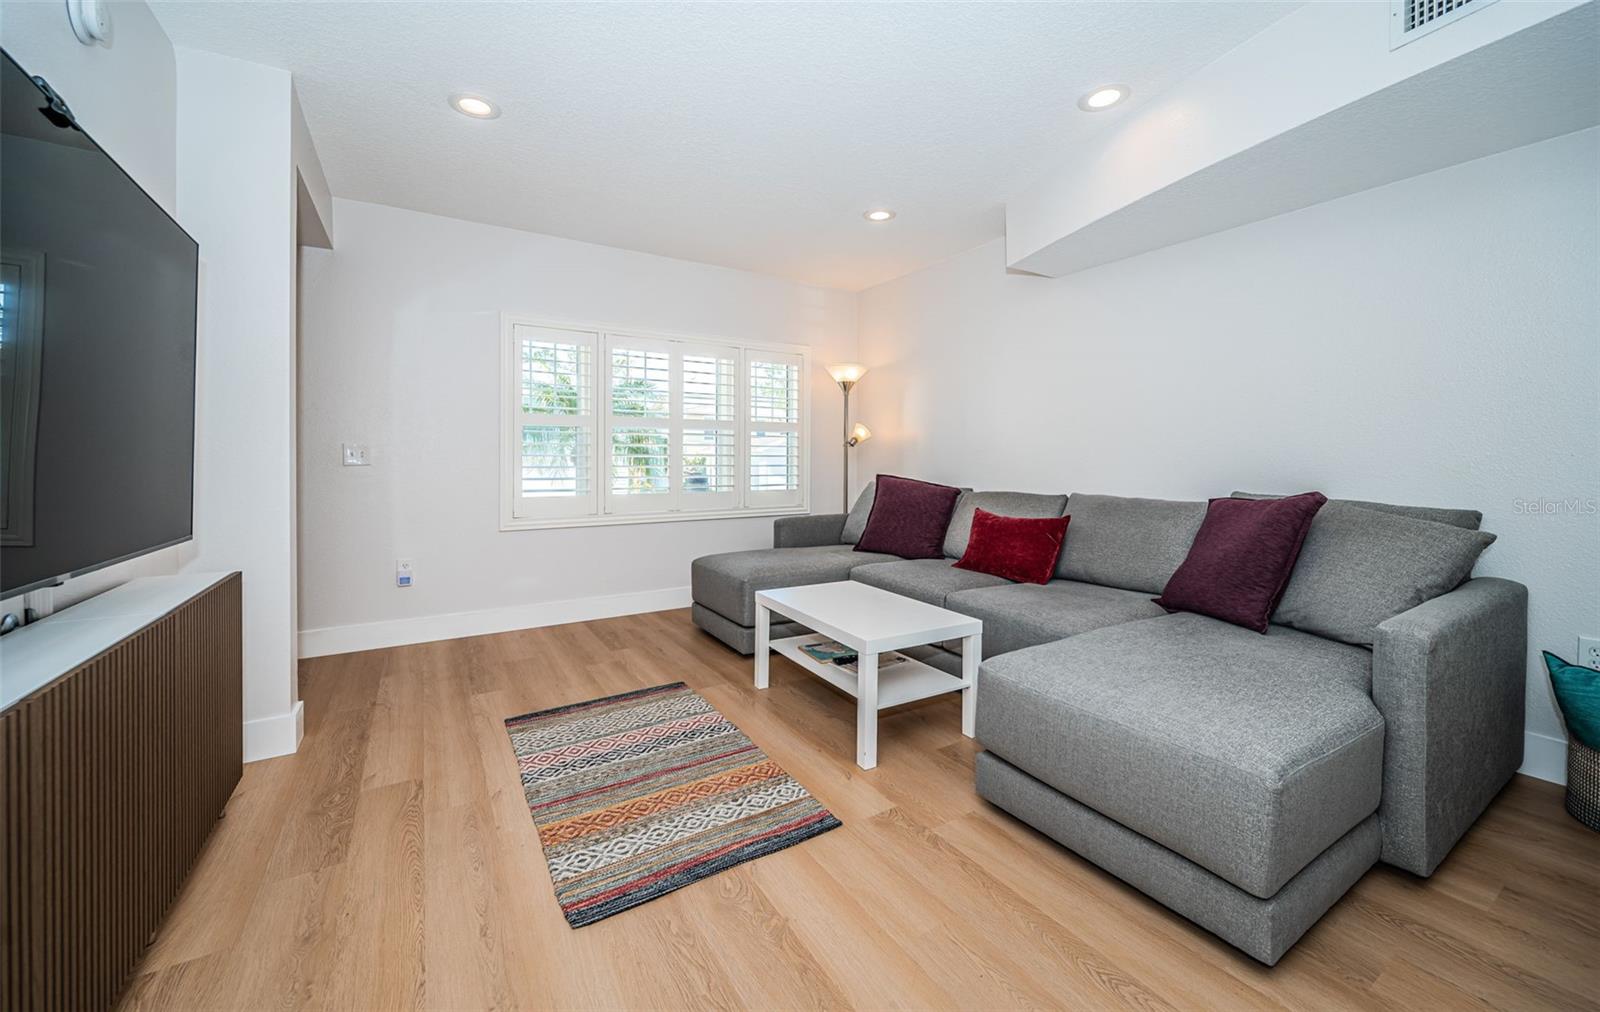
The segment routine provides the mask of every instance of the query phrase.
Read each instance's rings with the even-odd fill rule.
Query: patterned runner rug
[[[510,718],[505,721],[518,761],[527,801],[537,828],[558,901],[571,927],[587,925],[741,863],[780,850],[842,825],[837,819],[708,702],[679,682]]]

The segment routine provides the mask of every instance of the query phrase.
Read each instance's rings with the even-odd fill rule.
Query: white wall
[[[1600,199],[1600,131],[1589,129],[1058,279],[1007,274],[1004,241],[994,242],[861,295],[860,357],[873,371],[860,386],[860,415],[877,437],[864,447],[863,468],[990,487],[1200,498],[1240,489],[1287,492],[1316,488],[1335,496],[1480,509],[1499,541],[1484,554],[1477,573],[1516,579],[1530,586],[1529,771],[1559,780],[1562,731],[1536,651],[1542,648],[1572,657],[1578,633],[1600,633],[1600,346]],[[1529,501],[1579,502],[1539,513]]]
[[[302,252],[301,484],[301,650],[308,655],[598,614],[686,604],[690,559],[708,552],[770,546],[772,520],[760,518],[509,532],[499,531],[499,314],[504,311],[694,335],[810,345],[813,350],[812,501],[815,512],[837,511],[840,493],[840,395],[821,367],[855,354],[855,296],[748,273],[363,203],[336,200],[337,248]],[[341,442],[369,443],[374,463],[365,469],[340,466]],[[407,590],[394,587],[395,559],[414,559],[417,583]],[[463,612],[475,614],[449,619],[417,620]]]
[[[183,223],[200,243],[200,348],[197,389],[196,556],[187,569],[243,571],[245,752],[247,760],[294,751],[299,741],[295,631],[295,376],[294,299],[296,176],[292,148],[290,75],[285,71],[200,51],[178,49],[178,190]]]
[[[82,127],[171,215],[177,212],[176,104],[176,67],[173,47],[149,8],[140,0],[113,2],[114,44],[110,47],[81,45],[70,29],[64,5],[57,3],[7,3],[0,6],[0,35],[6,49],[28,74],[43,76],[68,103]],[[38,604],[60,609],[139,576],[173,574],[192,548],[179,545],[78,578],[42,595]],[[21,597],[0,601],[0,613],[21,611]]]

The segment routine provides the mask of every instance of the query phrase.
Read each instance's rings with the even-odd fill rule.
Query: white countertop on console
[[[135,579],[0,637],[0,709],[6,708],[81,665],[230,576],[225,573],[191,573]]]

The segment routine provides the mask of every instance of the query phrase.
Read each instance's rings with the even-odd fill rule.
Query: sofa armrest
[[[811,547],[841,544],[846,513],[829,514],[779,517],[774,522],[774,535],[773,548],[799,547]]]
[[[1448,593],[1379,624],[1374,649],[1372,696],[1386,723],[1381,808],[1382,860],[1423,876],[1429,876],[1522,763],[1527,659],[1527,590],[1522,584],[1500,579],[1477,577]]]

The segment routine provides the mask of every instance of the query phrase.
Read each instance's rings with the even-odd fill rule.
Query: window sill
[[[751,509],[693,512],[687,511],[641,514],[613,514],[596,516],[553,518],[502,519],[499,530],[507,532],[567,528],[595,527],[750,518],[775,517],[807,514],[810,510],[802,505],[767,509]]]

